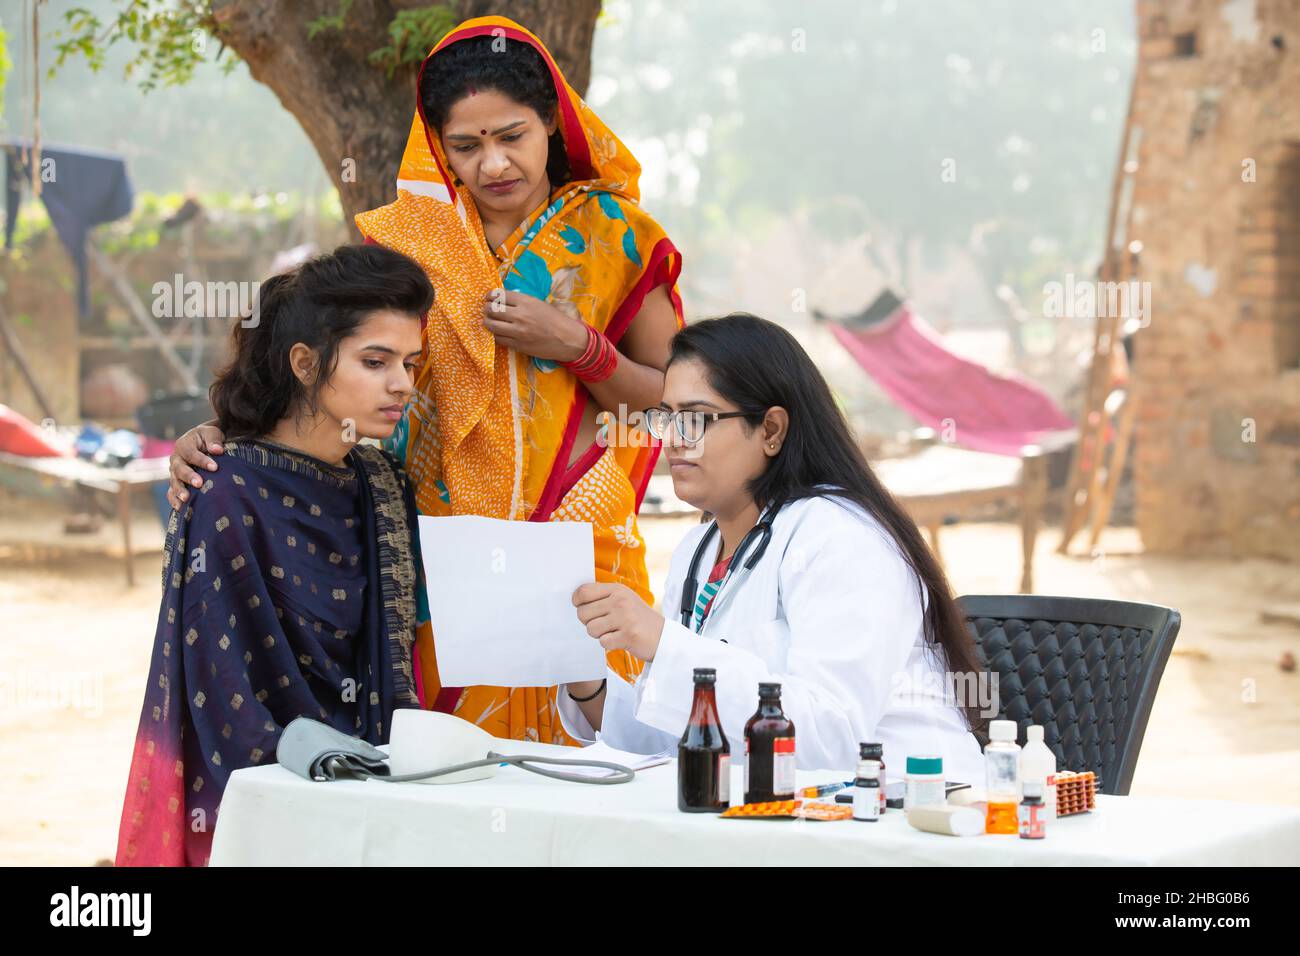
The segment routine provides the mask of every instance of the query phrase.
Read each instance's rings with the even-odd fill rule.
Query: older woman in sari
[[[671,336],[684,324],[677,288],[681,257],[663,231],[638,205],[639,163],[568,84],[541,41],[508,18],[486,17],[464,22],[437,44],[420,69],[417,109],[399,172],[397,201],[356,217],[366,240],[400,251],[423,265],[439,294],[423,339],[425,352],[413,397],[390,445],[414,481],[418,509],[425,515],[469,514],[515,520],[592,522],[598,583],[624,585],[653,603],[636,516],[660,448],[648,441],[616,441],[624,430],[602,428],[600,414],[652,407],[660,401]],[[556,711],[557,688],[449,687],[439,677],[428,611],[422,602],[416,649],[424,706],[460,715],[499,737],[571,744]],[[179,441],[173,461],[173,494],[198,477],[187,466],[216,467],[201,449],[222,439],[207,425]],[[629,680],[638,675],[642,663],[622,650],[609,653],[610,667]]]

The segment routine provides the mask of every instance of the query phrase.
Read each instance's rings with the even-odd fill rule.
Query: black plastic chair
[[[1057,755],[1059,770],[1095,771],[1102,794],[1126,795],[1129,791],[1144,733],[1160,680],[1181,623],[1180,612],[1167,607],[1118,601],[1033,595],[967,595],[957,601],[977,643],[982,662],[998,679],[998,718],[1017,721],[1019,742],[1024,743],[1029,724],[1043,725],[1045,743]]]

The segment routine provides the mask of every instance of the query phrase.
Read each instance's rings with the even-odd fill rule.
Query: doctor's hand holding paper
[[[604,650],[627,650],[642,661],[652,661],[659,642],[664,622],[663,616],[647,605],[637,593],[624,585],[615,583],[594,583],[584,585],[575,591],[573,600],[578,609],[578,616],[590,635],[598,640]],[[599,684],[598,680],[591,685],[594,690]]]
[[[689,719],[695,667],[715,668],[718,710],[736,762],[744,760],[744,725],[755,709],[759,682],[779,682],[785,714],[795,723],[797,765],[803,769],[852,770],[862,741],[882,741],[886,766],[899,773],[908,755],[940,754],[949,780],[976,783],[984,774],[980,747],[973,733],[995,702],[957,697],[983,685],[976,677],[983,669],[939,564],[904,511],[879,482],[857,446],[824,378],[796,340],[780,326],[743,313],[687,326],[674,340],[661,406],[647,411],[649,432],[664,443],[677,496],[705,512],[707,522],[690,531],[674,552],[660,614],[620,584],[584,584],[572,594],[579,620],[604,649],[624,649],[647,664],[633,683],[608,670],[604,679],[569,683],[559,696],[559,715],[571,737],[635,752],[655,753],[674,748]]]

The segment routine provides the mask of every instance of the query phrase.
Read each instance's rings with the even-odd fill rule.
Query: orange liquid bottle
[[[1007,834],[1014,835],[1019,832],[1018,815],[1018,805],[1013,802],[1004,803],[991,801],[987,804],[986,819],[986,834]]]
[[[1019,768],[1020,748],[1016,742],[1018,727],[1014,721],[996,720],[990,723],[990,743],[984,748],[987,790],[986,833],[1016,835],[1019,831],[1018,811],[1019,807]]]

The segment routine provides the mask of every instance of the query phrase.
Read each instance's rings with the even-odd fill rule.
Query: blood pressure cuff
[[[365,740],[350,736],[330,726],[310,718],[300,717],[290,722],[282,732],[276,751],[277,761],[288,770],[310,781],[334,780],[343,777],[388,776],[387,756]]]

